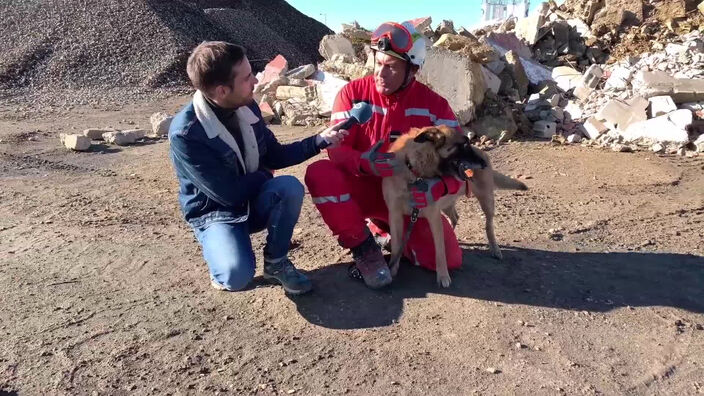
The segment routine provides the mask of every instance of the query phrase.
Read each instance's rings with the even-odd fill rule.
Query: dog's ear
[[[445,143],[445,135],[441,131],[436,128],[429,128],[414,138],[414,142],[418,143],[422,143],[429,142],[433,143],[436,148],[442,147]]]

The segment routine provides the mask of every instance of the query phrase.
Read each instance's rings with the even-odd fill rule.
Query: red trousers
[[[381,186],[381,178],[368,176],[356,176],[344,171],[328,159],[315,162],[306,169],[305,181],[313,200],[323,219],[343,247],[350,248],[357,246],[364,241],[368,234],[365,218],[371,219],[382,230],[388,232],[388,210],[384,201]],[[435,250],[429,224],[425,218],[419,218],[413,229],[403,253],[413,264],[435,271]],[[462,251],[449,221],[443,217],[443,229],[447,262],[449,270],[459,268],[462,262]],[[409,216],[404,216],[404,231],[409,223]]]

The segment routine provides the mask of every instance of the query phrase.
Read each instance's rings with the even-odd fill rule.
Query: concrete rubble
[[[153,114],[150,118],[150,123],[152,127],[151,132],[152,133],[147,136],[152,137],[163,137],[168,135],[169,129],[173,116],[169,116],[168,114],[162,112],[158,112]]]
[[[448,100],[463,128],[481,145],[489,146],[520,136],[550,139],[552,143],[603,147],[622,152],[649,150],[658,153],[674,153],[684,146],[689,153],[702,150],[704,109],[704,14],[687,2],[677,0],[569,0],[559,6],[552,2],[543,3],[528,17],[470,30],[446,20],[434,26],[430,17],[421,17],[411,21],[426,40],[428,58],[416,77]],[[292,125],[315,125],[328,123],[335,96],[347,81],[373,74],[373,53],[368,46],[372,33],[355,23],[343,25],[342,33],[323,37],[318,49],[325,60],[316,65],[304,65],[288,72],[285,61],[278,56],[263,72],[255,91],[269,120]],[[664,8],[656,6],[663,2],[678,5]]]
[[[67,149],[75,151],[86,151],[90,149],[91,145],[91,138],[88,137],[82,134],[65,134],[61,133],[60,136],[60,141]]]

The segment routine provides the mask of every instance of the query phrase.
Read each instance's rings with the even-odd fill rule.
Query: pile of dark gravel
[[[0,98],[7,100],[28,96],[42,104],[56,102],[60,103],[93,104],[97,101],[111,103],[130,101],[132,95],[148,95],[153,92],[188,88],[184,64],[192,48],[203,40],[225,40],[241,44],[247,48],[256,69],[281,52],[292,66],[319,61],[317,46],[323,35],[331,33],[325,26],[299,12],[282,0],[252,1],[148,0],[1,0],[0,5],[0,82]],[[95,97],[104,91],[106,97]],[[211,8],[229,8],[225,10],[211,10]]]

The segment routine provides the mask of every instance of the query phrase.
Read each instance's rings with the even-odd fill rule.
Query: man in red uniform
[[[387,22],[378,27],[371,37],[375,60],[374,75],[349,82],[339,93],[334,103],[331,123],[335,124],[349,117],[348,111],[359,101],[372,105],[373,115],[369,122],[351,127],[348,136],[340,147],[328,150],[330,159],[317,161],[307,168],[305,180],[314,202],[326,223],[343,247],[351,249],[356,267],[369,288],[379,288],[389,284],[392,280],[386,261],[369,228],[377,234],[384,234],[388,229],[388,211],[382,195],[381,178],[390,176],[401,166],[392,153],[387,153],[390,142],[413,127],[424,127],[443,124],[452,127],[460,127],[447,101],[425,85],[415,80],[415,76],[424,61],[426,52],[425,40],[408,21],[401,24]],[[429,269],[435,270],[434,246],[428,222],[424,219],[419,219],[404,249],[404,256],[413,263]],[[411,204],[415,207],[421,208],[449,193],[456,193],[463,182],[451,176],[426,181],[427,188],[421,192],[415,187]],[[448,268],[457,268],[461,265],[462,253],[450,223],[444,220],[444,237]],[[365,218],[370,220],[368,228]]]

